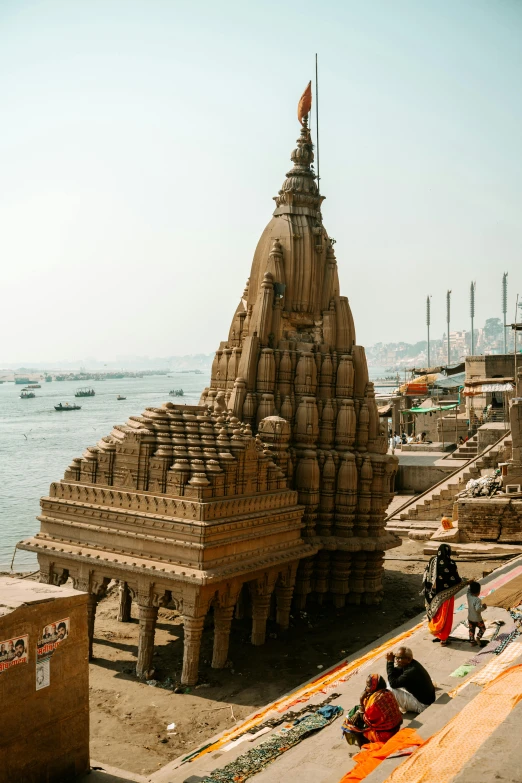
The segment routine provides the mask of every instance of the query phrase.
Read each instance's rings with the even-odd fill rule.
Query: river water
[[[33,399],[20,399],[21,386],[10,383],[0,384],[0,571],[9,570],[17,541],[38,531],[39,498],[48,493],[50,483],[60,479],[73,458],[81,456],[87,446],[96,444],[101,437],[109,434],[114,424],[124,423],[132,415],[140,415],[146,407],[158,407],[167,400],[197,405],[202,391],[210,379],[206,374],[180,373],[171,372],[168,376],[153,376],[89,382],[67,381],[43,383]],[[37,570],[36,555],[18,549],[14,563],[14,570],[23,571]],[[66,413],[56,412],[53,407],[61,402],[81,404],[81,410]],[[94,397],[75,399],[74,392],[81,386],[92,386],[96,393]],[[169,397],[169,389],[184,388],[184,398]],[[383,372],[383,368],[370,368],[370,378],[379,377]],[[118,394],[127,398],[121,401],[116,400]]]
[[[198,404],[202,389],[209,383],[207,374],[179,373],[170,372],[168,376],[153,376],[89,382],[67,381],[43,383],[33,399],[20,399],[23,386],[12,383],[0,384],[0,571],[9,570],[16,542],[38,530],[39,498],[48,493],[50,483],[63,477],[64,471],[74,457],[81,456],[86,446],[95,445],[100,438],[109,434],[114,424],[122,424],[132,415],[140,415],[146,407],[158,407],[167,400],[189,404]],[[14,570],[22,571],[35,570],[37,566],[36,555],[20,550],[16,554]],[[81,404],[81,410],[62,413],[53,409],[59,402]],[[87,386],[95,389],[95,397],[75,399],[74,394],[78,388]],[[185,393],[183,398],[169,397],[168,390],[182,388]],[[121,401],[116,400],[118,394],[127,398]]]

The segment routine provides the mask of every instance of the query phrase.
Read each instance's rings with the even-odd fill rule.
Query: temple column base
[[[119,587],[119,603],[118,622],[130,622],[131,618],[131,613],[132,599],[130,591],[126,582],[120,582]]]
[[[276,622],[280,629],[285,632],[289,627],[291,606],[294,588],[293,586],[278,586],[276,589]]]
[[[214,610],[214,637],[213,654],[211,666],[216,669],[223,669],[227,661],[229,645],[231,623],[234,612],[234,606],[219,608],[217,606]]]
[[[153,665],[154,643],[155,629],[158,612],[158,607],[143,605],[139,604],[139,631],[138,654],[136,666],[136,673],[139,678],[150,679],[153,673]]]
[[[264,644],[266,637],[266,624],[268,617],[270,606],[270,594],[266,595],[259,595],[253,594],[252,599],[252,628],[251,641],[252,645],[257,646]]]
[[[198,680],[201,639],[204,625],[205,618],[184,616],[184,647],[183,666],[181,678],[181,684],[189,686],[195,685]]]

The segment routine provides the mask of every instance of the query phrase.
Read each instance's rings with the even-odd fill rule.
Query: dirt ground
[[[292,688],[386,633],[423,610],[423,603],[420,596],[421,576],[428,558],[422,555],[422,543],[406,540],[401,546],[387,553],[385,576],[385,599],[380,607],[347,607],[342,610],[310,603],[305,614],[295,613],[287,634],[279,634],[275,625],[269,621],[265,646],[253,647],[249,644],[250,621],[233,621],[229,654],[229,669],[211,670],[212,640],[211,621],[203,634],[199,684],[176,693],[173,689],[180,679],[183,649],[183,627],[181,619],[174,611],[160,609],[156,634],[155,685],[138,682],[134,675],[138,636],[137,618],[126,624],[117,622],[117,591],[99,603],[96,620],[94,652],[95,658],[90,667],[91,725],[91,759],[138,773],[150,773],[218,732],[230,727],[257,708],[277,698]],[[501,564],[497,561],[459,562],[459,572],[463,578],[477,578]],[[173,722],[176,728],[166,729]]]

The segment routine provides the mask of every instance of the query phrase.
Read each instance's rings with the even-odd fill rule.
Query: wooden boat
[[[81,408],[82,407],[75,404],[70,405],[67,403],[63,406],[61,402],[59,405],[55,406],[54,407],[56,411],[65,411],[80,410]]]
[[[184,396],[184,392],[182,388],[174,390],[169,391],[169,395],[174,396],[180,397]]]
[[[20,398],[24,399],[33,398],[36,396],[34,392],[26,389],[23,389],[20,395]]]
[[[31,383],[27,385],[28,390],[29,389],[37,389],[41,388],[41,385],[37,383]]]
[[[117,395],[117,400],[126,400],[126,397],[125,396]]]
[[[82,388],[78,389],[75,393],[75,397],[91,397],[95,396],[95,390],[92,388],[87,388]]]

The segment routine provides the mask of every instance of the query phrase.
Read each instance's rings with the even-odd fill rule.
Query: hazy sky
[[[313,72],[315,51],[320,57],[321,165],[324,222],[336,245],[342,293],[350,297],[360,344],[425,338],[425,295],[432,294],[432,336],[441,336],[445,326],[445,289],[453,288],[453,329],[468,327],[469,283],[477,279],[476,322],[501,314],[501,272],[509,271],[510,312],[522,287],[522,158],[521,154],[522,4],[519,0],[256,0],[191,0],[1,0],[0,5],[0,367],[2,362],[133,354],[156,356],[213,351],[226,334],[248,273],[256,243],[273,210],[272,198],[281,186],[298,131],[295,104]]]

